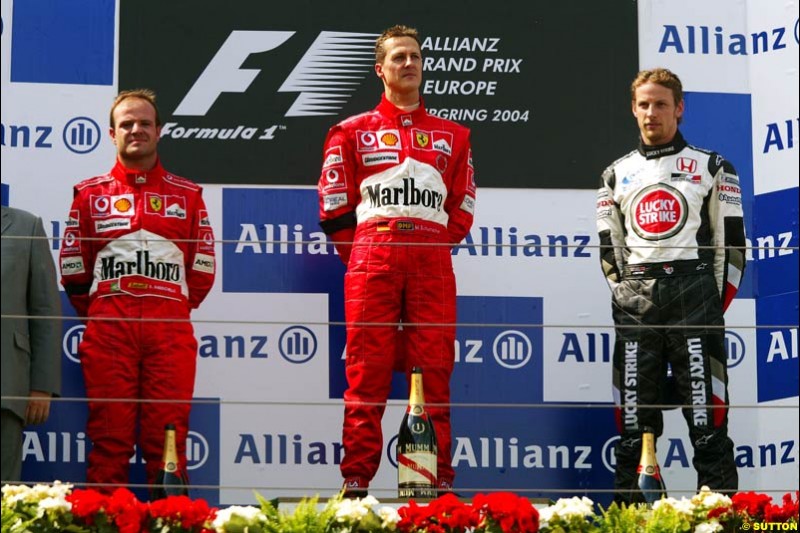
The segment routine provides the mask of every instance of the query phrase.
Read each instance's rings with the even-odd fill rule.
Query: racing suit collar
[[[427,114],[425,107],[424,100],[420,96],[420,105],[414,111],[404,111],[388,101],[384,92],[382,96],[381,101],[376,110],[385,116],[395,118],[401,121],[401,126],[410,126],[415,124],[424,119]]]
[[[132,186],[143,185],[150,183],[154,183],[156,179],[160,179],[165,172],[158,158],[156,163],[152,169],[144,171],[125,167],[118,158],[111,172],[112,175],[119,181]]]
[[[660,145],[645,145],[640,137],[638,149],[639,153],[647,159],[654,159],[680,152],[687,144],[680,131],[678,130],[671,142]]]

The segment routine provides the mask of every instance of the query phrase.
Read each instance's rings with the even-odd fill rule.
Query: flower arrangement
[[[753,529],[764,529],[770,524],[788,524],[787,530],[797,530],[799,492],[784,495],[782,505],[773,505],[771,496],[751,492],[739,493],[731,497],[710,491],[707,487],[703,487],[699,493],[691,498],[678,499],[665,497],[650,506],[646,504],[618,505],[614,502],[606,509],[594,514],[593,502],[587,498],[562,499],[540,511],[540,532],[545,533],[558,533],[575,532],[590,533],[634,532],[651,533],[669,532],[710,533],[720,531],[745,531]]]
[[[528,500],[508,492],[500,492],[487,495],[477,494],[473,499],[471,504],[463,503],[451,493],[431,501],[428,505],[422,506],[413,501],[398,510],[400,518],[397,528],[402,533],[458,533],[468,531],[479,533],[535,533],[538,529],[538,511]]]
[[[691,498],[664,498],[654,504],[613,505],[596,511],[594,501],[584,497],[563,498],[538,510],[526,499],[507,492],[476,495],[469,504],[449,494],[422,505],[413,500],[398,509],[382,505],[373,497],[354,499],[330,498],[322,507],[317,497],[302,500],[291,512],[278,509],[277,503],[256,495],[260,506],[233,506],[222,509],[210,508],[205,501],[175,496],[147,503],[140,502],[128,489],[118,489],[109,496],[90,490],[73,489],[72,485],[56,482],[52,485],[7,485],[2,488],[2,533],[48,533],[52,532],[95,533],[370,533],[386,532],[407,533],[543,533],[680,532],[703,533],[765,529],[772,524],[783,524],[774,530],[797,530],[800,493],[786,494],[778,505],[768,495],[744,491],[730,497],[704,489]]]

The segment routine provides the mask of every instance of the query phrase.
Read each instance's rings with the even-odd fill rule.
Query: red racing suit
[[[106,402],[92,399],[191,400],[193,392],[196,366],[197,344],[189,318],[191,310],[199,305],[213,285],[215,272],[214,237],[199,185],[166,172],[159,162],[148,172],[127,169],[118,161],[109,174],[85,180],[76,186],[60,252],[61,280],[79,317],[89,317],[79,351],[89,405],[87,432],[93,446],[88,457],[87,482],[115,485],[128,483],[129,462],[136,440],[137,416],[141,427],[139,443],[146,465],[148,483],[153,483],[161,463],[165,424],[174,423],[177,430],[177,445],[181,471],[186,475],[186,442],[190,403]]]
[[[451,487],[454,475],[451,463],[450,378],[453,369],[456,314],[456,289],[450,249],[464,238],[472,225],[476,191],[468,128],[428,114],[423,105],[410,113],[394,106],[384,97],[376,109],[341,122],[330,129],[325,143],[323,165],[318,187],[322,230],[332,238],[341,257],[348,267],[345,277],[345,310],[347,326],[345,413],[343,431],[344,458],[340,467],[346,484],[352,488],[366,488],[378,469],[383,448],[381,421],[390,387],[396,352],[400,351],[398,362],[410,377],[411,367],[422,366],[425,397],[431,413],[438,441],[438,480],[440,487]],[[396,323],[404,323],[401,347]]]

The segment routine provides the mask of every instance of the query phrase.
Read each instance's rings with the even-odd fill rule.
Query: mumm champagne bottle
[[[642,440],[642,449],[640,461],[637,469],[638,479],[637,484],[642,496],[647,503],[651,504],[666,496],[666,488],[657,461],[655,449],[655,437],[652,429],[647,427],[643,427]]]
[[[185,480],[180,472],[176,444],[176,427],[172,424],[165,425],[165,441],[161,469],[156,478],[155,484],[151,491],[151,501],[164,498],[171,496],[188,495],[188,491]]]
[[[436,498],[437,466],[437,441],[432,421],[425,409],[422,374],[421,367],[413,367],[411,375],[411,382],[409,404],[399,430],[397,445],[398,479],[398,494],[400,498]]]

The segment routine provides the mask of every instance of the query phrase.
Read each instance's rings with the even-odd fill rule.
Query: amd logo
[[[278,92],[300,92],[298,98],[286,113],[285,117],[335,115],[344,105],[352,94],[353,85],[360,83],[353,78],[364,78],[371,70],[374,63],[374,44],[377,34],[322,31],[312,44],[278,90]],[[260,69],[242,69],[242,65],[250,55],[266,52],[278,48],[294,35],[294,31],[231,31],[231,33],[190,89],[173,113],[177,116],[205,116],[222,93],[244,93],[260,73]]]

